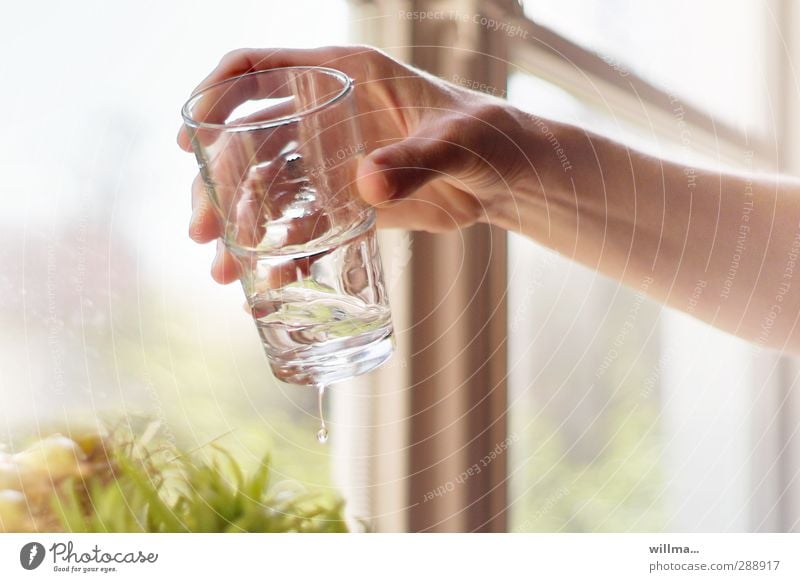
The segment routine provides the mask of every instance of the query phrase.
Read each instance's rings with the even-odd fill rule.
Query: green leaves
[[[185,452],[159,439],[160,423],[151,422],[135,435],[133,427],[120,427],[110,435],[96,432],[74,434],[69,437],[57,434],[39,441],[15,456],[4,452],[0,464],[5,480],[0,481],[0,531],[142,532],[347,532],[343,500],[322,491],[309,491],[296,481],[271,482],[271,459],[266,455],[252,471],[246,472],[232,453],[213,441],[198,449]]]
[[[68,436],[54,435],[38,441],[23,452],[13,455],[3,452],[0,458],[0,494],[0,531],[81,532],[347,532],[343,500],[323,491],[309,491],[296,481],[271,482],[271,459],[265,456],[252,471],[246,472],[231,452],[213,442],[186,453],[160,440],[159,423],[150,423],[136,438],[130,429],[118,429],[110,436],[93,432]]]
[[[288,488],[285,482],[270,486],[270,459],[266,456],[251,474],[245,474],[237,460],[224,448],[212,444],[204,454],[181,454],[172,447],[110,442],[105,445],[106,459],[104,463],[95,463],[89,471],[85,466],[80,476],[64,480],[49,498],[50,510],[59,529],[74,532],[347,532],[343,500],[324,493],[305,491],[298,483]]]

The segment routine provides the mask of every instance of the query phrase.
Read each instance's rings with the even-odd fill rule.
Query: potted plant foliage
[[[246,474],[237,460],[225,449],[213,443],[186,453],[156,437],[152,428],[139,437],[117,431],[107,434],[100,430],[68,435],[54,433],[33,443],[22,451],[0,450],[0,531],[13,532],[347,532],[343,500],[321,491],[308,491],[296,483],[272,482],[269,457],[265,457],[255,470]]]

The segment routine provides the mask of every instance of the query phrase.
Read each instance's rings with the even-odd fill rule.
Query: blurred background
[[[222,442],[255,461],[268,449],[274,451],[276,470],[308,484],[329,485],[329,449],[315,442],[317,424],[314,395],[272,379],[239,285],[217,286],[208,275],[214,244],[202,248],[188,240],[191,182],[197,172],[195,160],[175,147],[181,107],[193,89],[228,50],[243,46],[308,46],[346,42],[348,26],[345,2],[308,2],[290,3],[237,2],[224,7],[219,2],[97,2],[40,2],[16,4],[0,25],[2,41],[3,109],[10,113],[0,146],[5,206],[2,216],[2,300],[0,342],[0,420],[5,441],[7,427],[36,431],[42,424],[84,422],[96,415],[114,418],[121,412],[157,416],[184,446],[197,446],[233,430]]]
[[[15,2],[0,23],[0,109],[6,113],[0,148],[4,205],[0,221],[0,438],[11,445],[30,435],[126,414],[158,418],[179,445],[192,448],[217,438],[247,464],[271,450],[279,476],[346,495],[351,513],[383,531],[800,531],[800,401],[795,360],[743,342],[648,301],[640,289],[624,288],[526,240],[481,226],[449,236],[387,231],[382,239],[399,351],[383,370],[332,389],[330,443],[318,445],[315,393],[272,379],[238,285],[217,286],[208,275],[214,246],[198,247],[187,236],[195,161],[175,146],[181,104],[227,51],[241,47],[302,47],[359,42],[373,44],[451,81],[500,96],[538,115],[579,123],[648,151],[697,163],[757,171],[799,172],[800,166],[800,101],[796,72],[800,13],[789,0],[701,0],[653,4],[622,0],[514,1],[355,0],[116,2]]]

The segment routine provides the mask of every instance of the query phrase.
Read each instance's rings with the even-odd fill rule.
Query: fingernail
[[[189,234],[190,238],[195,239],[199,235],[199,231],[198,214],[196,208],[192,213],[190,220],[189,229]]]
[[[387,201],[393,199],[396,193],[395,189],[389,179],[388,174],[390,167],[382,164],[375,164],[375,174],[378,178],[379,188],[382,194],[382,199]]]
[[[216,247],[214,259],[212,261],[212,272],[215,268],[220,263],[221,257],[222,259],[221,248],[222,244],[219,238],[216,242]]]

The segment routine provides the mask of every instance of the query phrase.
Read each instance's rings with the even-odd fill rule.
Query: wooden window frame
[[[499,455],[486,471],[443,494],[426,500],[430,493],[452,481],[507,437],[506,270],[506,234],[482,224],[448,235],[382,233],[384,250],[410,240],[411,258],[393,298],[399,361],[407,365],[378,372],[371,381],[373,395],[367,416],[374,428],[360,458],[370,460],[356,487],[362,493],[367,490],[373,527],[379,531],[507,531],[507,455]],[[628,71],[623,75],[613,62],[526,18],[520,3],[514,0],[351,0],[354,41],[375,45],[404,60],[450,80],[456,75],[504,92],[510,71],[516,69],[557,85],[584,101],[676,144],[682,141],[674,110],[679,103],[682,119],[693,130],[693,148],[724,163],[742,159],[743,152],[755,152],[755,163],[766,169],[800,171],[800,131],[781,141],[778,166],[758,154],[776,150],[776,135],[747,136]],[[772,460],[768,475],[754,474],[751,479],[771,480],[773,487],[754,493],[752,523],[767,531],[800,530],[800,437],[789,431],[792,411],[800,411],[800,399],[792,390],[800,373],[800,366],[776,354],[763,354],[762,364],[778,369],[770,409],[762,410],[755,423],[766,423],[776,414],[780,420],[765,441],[757,452]],[[789,106],[799,90],[785,79],[793,55],[800,57],[800,42],[792,41],[800,11],[787,0],[769,0],[771,13],[781,20],[787,45],[775,50],[769,83],[779,94],[777,128],[800,120],[800,108]],[[479,15],[520,28],[525,34],[510,35],[490,30],[471,19],[400,19],[400,12],[432,11]],[[469,264],[461,264],[468,252]]]

